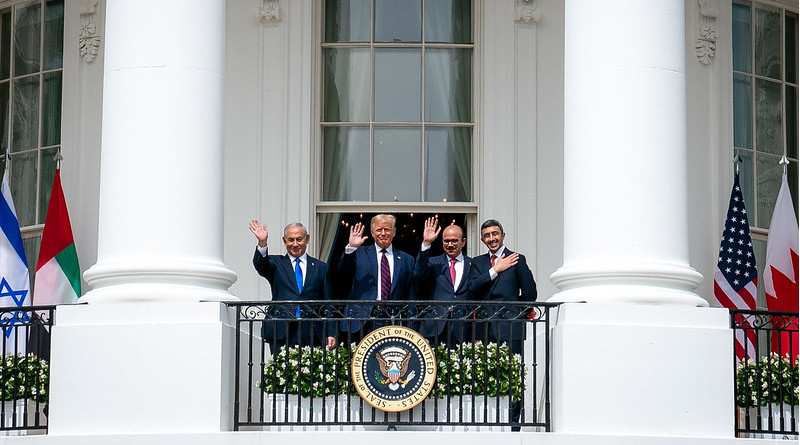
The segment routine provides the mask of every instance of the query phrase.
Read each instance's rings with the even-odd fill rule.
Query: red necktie
[[[387,253],[385,249],[381,249],[382,255],[380,267],[381,277],[381,300],[388,300],[391,293],[391,273],[387,257],[386,255]]]
[[[491,257],[491,266],[494,267],[495,263],[496,255],[493,254]]]
[[[457,288],[456,283],[456,274],[455,265],[458,259],[454,258],[453,257],[450,261],[450,265],[449,269],[452,282],[454,286],[454,289]]]

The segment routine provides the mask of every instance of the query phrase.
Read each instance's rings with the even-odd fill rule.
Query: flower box
[[[800,406],[785,405],[780,405],[753,407],[743,408],[738,406],[738,424],[739,428],[753,430],[772,431],[781,433],[742,433],[739,437],[760,438],[783,439],[795,438],[798,433],[800,417]],[[794,425],[791,424],[794,418]]]
[[[282,431],[299,429],[310,430],[386,430],[389,424],[399,430],[489,431],[503,429],[490,424],[501,422],[507,422],[509,417],[509,397],[494,398],[481,396],[466,396],[454,397],[449,400],[429,398],[410,410],[398,413],[387,413],[374,408],[357,396],[327,396],[323,398],[309,398],[283,394],[265,395],[263,408],[265,423],[301,423],[305,425],[278,425],[264,427],[268,431]],[[447,422],[453,425],[413,425],[422,422]],[[460,423],[472,423],[472,425],[455,425]]]

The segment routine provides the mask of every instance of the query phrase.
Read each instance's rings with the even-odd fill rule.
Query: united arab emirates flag
[[[80,270],[69,217],[63,192],[61,185],[60,170],[56,170],[49,202],[36,270],[33,305],[67,304],[76,302],[81,293]]]

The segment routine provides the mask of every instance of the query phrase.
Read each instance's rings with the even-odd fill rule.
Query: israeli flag
[[[0,308],[19,308],[30,305],[31,298],[28,266],[23,246],[20,228],[9,185],[8,170],[6,166],[2,180],[2,192],[0,196],[0,227],[2,234],[0,238]],[[2,332],[6,355],[25,354],[25,343],[27,335],[27,327],[13,326],[28,323],[28,313],[24,311],[17,311],[5,309],[0,309],[0,332]]]

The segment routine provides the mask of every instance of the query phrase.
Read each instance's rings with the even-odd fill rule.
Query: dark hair
[[[504,230],[502,224],[498,221],[494,219],[489,219],[484,222],[481,226],[481,232],[485,229],[491,227],[497,227],[499,228],[501,233],[504,233]]]

